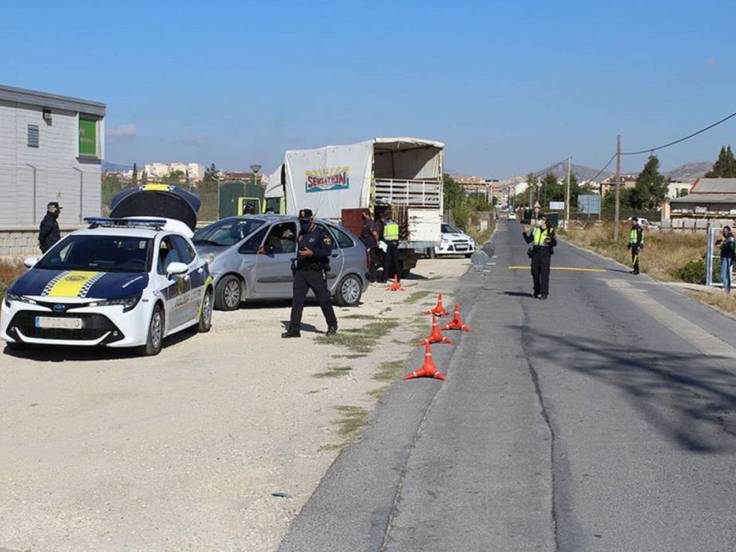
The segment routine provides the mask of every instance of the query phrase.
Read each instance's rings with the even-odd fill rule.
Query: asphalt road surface
[[[519,223],[502,223],[487,250],[493,258],[485,268],[468,272],[458,284],[458,297],[472,333],[462,335],[458,344],[433,346],[434,359],[449,381],[419,380],[397,383],[376,411],[361,440],[341,453],[281,543],[281,551],[548,551],[724,551],[736,549],[736,349],[736,322],[644,276],[635,277],[618,265],[564,243],[554,253],[550,298],[543,302],[532,298],[529,270],[509,268],[529,265]],[[419,347],[412,363],[422,364]]]

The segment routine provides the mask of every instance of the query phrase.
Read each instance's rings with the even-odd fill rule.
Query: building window
[[[79,155],[86,157],[98,157],[97,136],[97,121],[93,119],[87,119],[80,117],[79,120]]]
[[[38,148],[39,146],[39,125],[28,125],[27,130],[27,147]]]

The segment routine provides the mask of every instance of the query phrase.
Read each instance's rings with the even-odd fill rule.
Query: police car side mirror
[[[170,277],[173,275],[181,275],[185,274],[188,270],[188,266],[184,263],[180,262],[172,262],[167,266],[166,271],[168,276]]]
[[[39,259],[36,257],[26,257],[23,262],[23,263],[27,268],[31,268],[36,264],[37,264]]]

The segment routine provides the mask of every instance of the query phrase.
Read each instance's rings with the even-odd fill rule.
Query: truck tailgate
[[[441,212],[437,209],[408,208],[408,227],[409,233],[408,240],[411,242],[426,242],[439,243],[441,240],[441,227],[442,217]]]

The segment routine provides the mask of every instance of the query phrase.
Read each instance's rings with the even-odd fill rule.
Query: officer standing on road
[[[360,238],[367,250],[369,257],[369,282],[376,282],[376,275],[378,244],[379,239],[377,226],[370,215],[370,211],[367,210],[362,213],[363,224]]]
[[[53,245],[61,239],[60,228],[59,229],[58,218],[62,208],[58,202],[49,202],[47,205],[47,213],[40,223],[39,236],[39,245],[42,253],[46,253]]]
[[[399,224],[392,219],[391,213],[388,213],[388,216],[383,225],[383,240],[387,246],[384,257],[384,281],[391,279],[395,276],[400,280],[401,276],[400,272],[398,255],[399,237]]]
[[[555,233],[548,220],[543,217],[536,220],[536,226],[531,232],[529,226],[525,227],[523,234],[525,241],[533,246],[529,249],[529,255],[531,259],[531,272],[533,280],[534,293],[534,297],[543,300],[547,299],[549,292],[549,283],[551,259],[553,252],[553,248],[557,245]]]
[[[721,280],[726,295],[729,295],[732,283],[731,280],[731,271],[736,259],[736,240],[730,227],[725,225],[722,230],[722,239],[716,240],[715,245],[720,247],[720,255],[721,265],[720,272]]]
[[[629,242],[626,246],[631,250],[632,266],[632,273],[636,275],[640,274],[639,261],[639,255],[644,246],[643,229],[635,216],[632,220],[632,227],[629,236]]]
[[[301,209],[299,213],[299,219],[300,231],[297,244],[297,258],[292,261],[294,277],[293,284],[293,295],[291,315],[288,330],[282,334],[283,338],[301,337],[300,327],[306,294],[311,288],[319,303],[328,326],[327,335],[333,335],[337,333],[337,320],[331,302],[331,297],[327,284],[327,273],[329,269],[329,260],[333,247],[332,238],[325,232],[315,226],[311,209]]]

